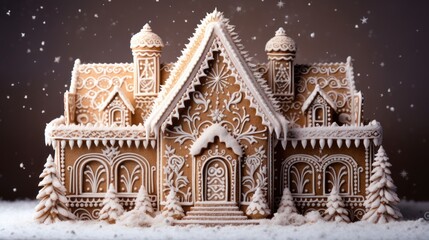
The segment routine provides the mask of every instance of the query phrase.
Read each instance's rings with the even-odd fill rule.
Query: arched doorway
[[[228,201],[230,193],[229,184],[230,172],[226,163],[225,164],[225,159],[219,157],[215,157],[207,161],[203,169],[204,173],[203,174],[203,197],[204,201]]]

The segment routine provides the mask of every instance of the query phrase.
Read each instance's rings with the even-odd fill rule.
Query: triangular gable
[[[200,85],[199,78],[205,76],[204,69],[208,69],[208,64],[205,58],[210,58],[210,49],[216,37],[225,49],[230,60],[229,64],[233,65],[237,71],[247,91],[254,99],[251,103],[251,107],[255,108],[258,115],[262,117],[263,124],[269,127],[270,132],[274,131],[279,139],[283,135],[283,144],[285,143],[287,132],[287,120],[278,111],[278,104],[265,80],[262,79],[261,74],[254,71],[250,68],[251,64],[247,55],[244,51],[237,34],[233,32],[234,27],[228,24],[229,20],[223,17],[222,13],[216,10],[212,13],[207,15],[198,26],[193,36],[175,65],[162,90],[155,101],[152,111],[145,122],[145,126],[148,133],[153,132],[157,134],[160,129],[164,130],[167,125],[171,125],[173,117],[179,118],[179,113],[178,109],[185,107],[184,102],[190,98],[189,94],[195,90],[195,85]]]
[[[337,109],[336,105],[326,93],[321,89],[319,85],[316,85],[315,89],[313,91],[306,100],[303,104],[301,109],[303,113],[304,112],[305,112],[312,103],[318,94],[331,106],[334,110],[335,111],[337,111]]]
[[[237,140],[222,126],[217,123],[212,125],[205,129],[198,139],[195,141],[190,149],[190,154],[195,155],[200,154],[203,149],[208,147],[209,143],[213,143],[217,136],[221,142],[225,143],[226,147],[231,148],[235,154],[242,157],[243,152],[241,147]]]
[[[103,111],[109,104],[113,99],[116,94],[120,97],[128,109],[134,114],[135,109],[129,100],[123,92],[118,86],[116,86],[106,99],[99,107],[99,111]]]

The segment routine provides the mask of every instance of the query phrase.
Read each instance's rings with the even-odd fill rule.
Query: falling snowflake
[[[384,61],[383,63],[382,61],[380,64],[380,67],[384,67],[385,65]]]
[[[360,20],[362,24],[367,24],[368,20],[368,18],[366,17],[362,17]]]
[[[56,57],[55,56],[54,61],[55,63],[59,63],[61,58],[60,56]]]
[[[405,169],[400,172],[401,177],[406,178],[407,178],[408,174],[408,173]]]
[[[25,37],[25,33],[21,33],[21,37]]]
[[[256,36],[252,36],[251,38],[252,40],[256,40],[258,38]]]
[[[241,6],[237,6],[236,8],[236,12],[241,12],[242,11],[242,7]]]
[[[98,18],[99,17],[97,13],[95,13],[94,16],[96,18]]]
[[[313,31],[310,35],[311,38],[314,38],[315,37],[315,33]]]
[[[276,4],[278,8],[280,8],[284,7],[285,3],[282,1],[278,1],[280,2],[276,2],[278,3]]]

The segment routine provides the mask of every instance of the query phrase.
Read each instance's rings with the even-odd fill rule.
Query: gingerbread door
[[[194,179],[196,179],[196,190],[197,202],[238,202],[238,188],[237,183],[240,182],[239,178],[240,178],[237,165],[239,156],[234,153],[231,148],[229,148],[222,142],[217,139],[214,143],[210,143],[208,147],[204,149],[202,149],[201,154],[194,156],[196,162],[194,171],[195,175]]]
[[[205,201],[227,201],[230,194],[230,190],[228,184],[230,174],[226,162],[227,160],[221,157],[215,157],[207,161],[203,169],[204,172],[203,177],[203,189],[204,193],[203,196]]]

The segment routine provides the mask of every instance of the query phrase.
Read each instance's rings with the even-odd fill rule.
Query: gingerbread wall
[[[366,195],[366,187],[368,187],[374,146],[371,144],[367,149],[363,146],[356,147],[354,146],[338,148],[335,144],[330,148],[325,147],[322,149],[317,143],[314,149],[309,145],[305,149],[299,145],[294,148],[290,146],[285,150],[277,145],[275,152],[275,199],[277,204],[280,200],[284,187],[288,187],[292,193],[296,205],[300,212],[305,213],[315,209],[323,211],[326,207],[327,198],[333,186],[336,186],[346,205],[348,211],[353,220],[361,219],[364,209],[363,203]]]
[[[66,188],[69,206],[76,215],[83,219],[91,219],[96,218],[103,199],[108,187],[109,183],[113,183],[121,202],[125,208],[130,208],[134,205],[134,200],[139,189],[142,184],[145,186],[151,198],[153,206],[157,207],[157,156],[156,149],[149,147],[145,149],[142,145],[139,149],[134,146],[129,147],[125,145],[121,147],[117,144],[112,145],[108,143],[107,146],[93,146],[89,149],[85,146],[80,147],[76,146],[72,149],[68,146],[58,148],[60,163],[61,180]]]

